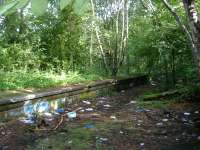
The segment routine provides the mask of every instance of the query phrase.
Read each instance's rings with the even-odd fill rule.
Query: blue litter
[[[88,129],[94,128],[95,126],[91,124],[86,124],[84,127]]]
[[[70,112],[68,113],[67,114],[69,119],[73,119],[77,117],[77,116],[76,112]]]
[[[39,113],[46,112],[48,112],[50,108],[50,106],[48,102],[44,101],[43,102],[39,102],[34,105],[34,110]]]
[[[64,109],[62,108],[58,108],[56,111],[56,112],[62,114],[60,113],[64,113]]]

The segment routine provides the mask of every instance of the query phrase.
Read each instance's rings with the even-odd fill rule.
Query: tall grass
[[[62,86],[67,84],[71,84],[83,82],[88,82],[92,80],[100,80],[105,78],[101,76],[96,74],[80,74],[77,72],[73,72],[63,73],[65,72],[59,73],[48,72],[34,71],[29,71],[29,72],[21,70],[17,70],[19,71],[9,71],[11,72],[5,71],[0,71],[0,90],[18,89],[33,88],[45,88],[58,86]]]

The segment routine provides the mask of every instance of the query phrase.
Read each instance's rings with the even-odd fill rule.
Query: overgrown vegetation
[[[177,85],[186,85],[199,82],[198,65],[198,54],[194,53],[194,48],[191,48],[188,36],[183,30],[184,25],[191,35],[195,29],[185,25],[192,22],[185,21],[192,16],[186,16],[187,7],[182,7],[182,2],[171,1],[170,6],[175,6],[179,18],[182,22],[177,25],[177,21],[170,12],[166,0],[157,1],[145,0],[113,0],[115,1],[108,0],[104,1],[98,0],[83,1],[77,0],[46,0],[42,1],[34,0],[31,1],[31,6],[29,0],[23,0],[15,1],[5,0],[0,10],[1,15],[0,28],[0,90],[8,89],[41,88],[62,85],[70,83],[76,83],[84,81],[100,79],[112,76],[128,76],[140,73],[149,75],[151,83],[158,85],[164,90],[177,87]],[[197,13],[200,5],[197,4],[194,9]],[[190,3],[183,3],[189,7]],[[194,28],[198,27],[197,23]],[[196,37],[195,33],[192,38]],[[40,5],[40,9],[36,7]]]

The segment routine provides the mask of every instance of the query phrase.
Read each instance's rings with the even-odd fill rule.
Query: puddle
[[[69,105],[75,102],[78,102],[79,100],[95,98],[104,95],[112,95],[113,91],[113,87],[107,87],[109,88],[105,88],[90,92],[87,92],[76,95],[70,96],[66,96],[65,94],[49,97],[41,99],[37,99],[16,104],[11,105],[3,106],[0,107],[0,123],[8,122],[9,121],[18,119],[23,118],[30,119],[35,114],[43,115],[50,114],[57,114],[62,113],[59,111],[65,110],[67,109]],[[25,123],[27,121],[26,119]]]

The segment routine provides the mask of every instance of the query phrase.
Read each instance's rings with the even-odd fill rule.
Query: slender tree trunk
[[[195,6],[195,1],[193,0],[183,0],[183,2],[186,14],[188,21],[189,26],[192,39],[193,39],[193,43],[192,44],[194,45],[193,52],[194,58],[198,67],[198,69],[200,74],[200,26],[199,15],[197,11],[196,4]]]
[[[97,25],[95,25],[95,31],[98,43],[101,54],[104,64],[106,71],[106,72],[110,72],[109,71],[106,58],[103,48],[103,44],[102,44],[98,29]],[[96,17],[95,13],[95,9],[94,5],[93,0],[90,0],[92,9],[93,17]]]
[[[195,5],[195,1],[193,0],[182,0],[184,5],[184,10],[185,8],[186,15],[188,19],[189,28],[187,28],[181,20],[179,16],[175,10],[169,3],[167,0],[162,0],[164,4],[166,7],[174,17],[177,22],[182,29],[186,34],[188,38],[189,43],[191,47],[193,58],[198,70],[198,71],[200,75],[200,24],[198,16],[198,13]]]

